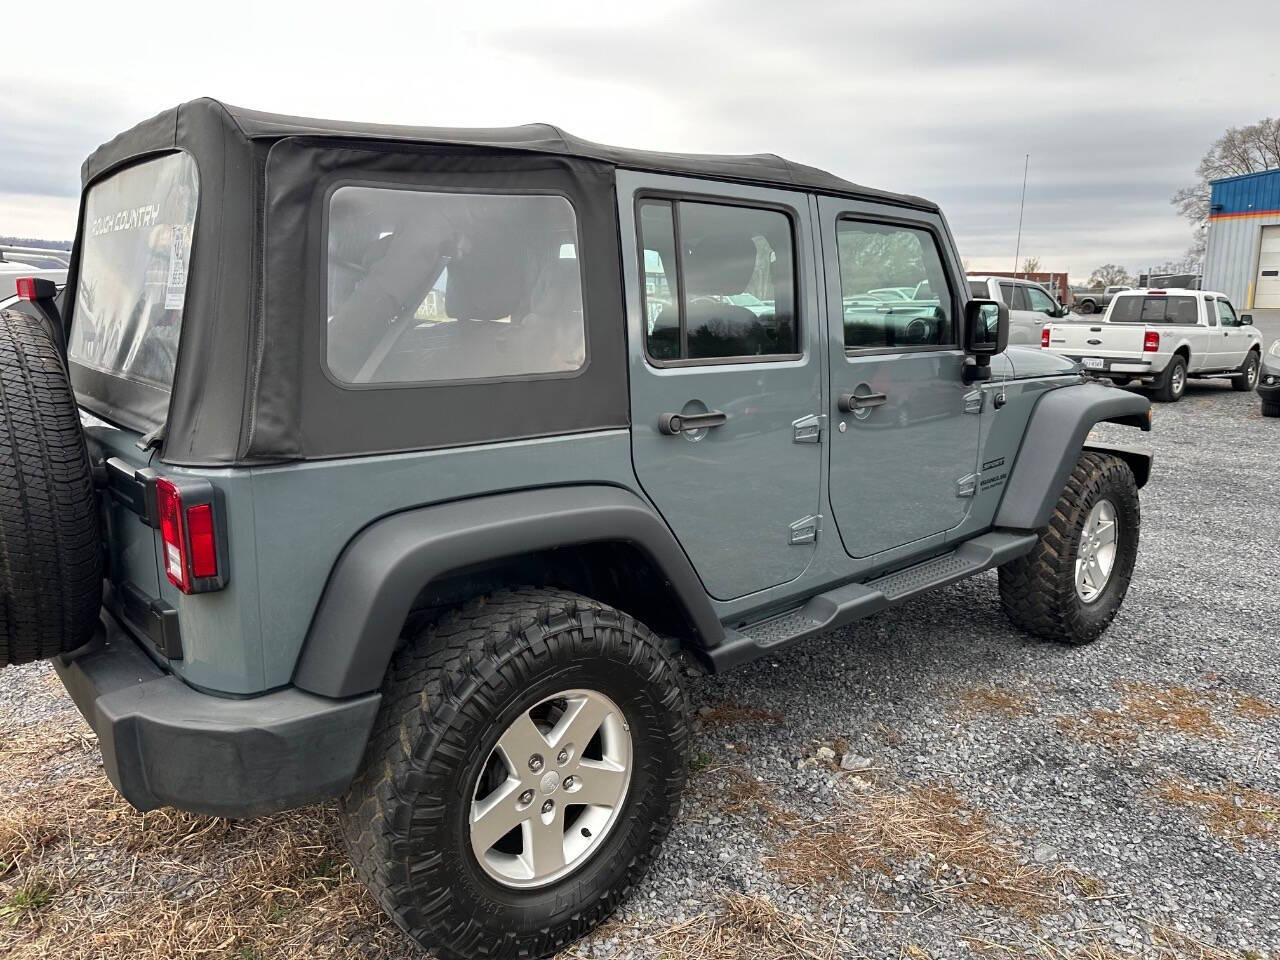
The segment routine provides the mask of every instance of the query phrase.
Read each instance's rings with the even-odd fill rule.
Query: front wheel
[[[1263,417],[1273,418],[1280,417],[1280,401],[1273,401],[1261,400],[1261,413]]]
[[[999,567],[1000,597],[1006,614],[1014,624],[1035,636],[1078,646],[1096,640],[1112,622],[1128,590],[1139,543],[1140,511],[1136,481],[1128,464],[1116,457],[1093,452],[1082,453],[1055,508],[1049,524],[1030,553]]]
[[[604,921],[642,876],[677,814],[689,739],[688,711],[677,664],[664,643],[642,624],[615,609],[564,591],[520,588],[469,601],[421,633],[397,654],[383,690],[383,707],[362,768],[342,806],[342,826],[357,874],[399,926],[420,944],[448,958],[544,957],[554,953]]]
[[[1258,383],[1260,368],[1260,362],[1258,353],[1251,350],[1236,375],[1232,379],[1232,388],[1238,392],[1249,392],[1254,390]]]

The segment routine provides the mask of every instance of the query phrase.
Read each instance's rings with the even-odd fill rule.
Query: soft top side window
[[[342,383],[364,385],[496,379],[572,374],[587,362],[576,217],[568,199],[556,194],[462,193],[350,185],[337,188],[329,200],[325,358],[330,373]]]
[[[650,359],[659,363],[723,359],[749,360],[800,355],[796,310],[795,257],[790,217],[778,210],[698,201],[645,198],[637,204],[645,301],[645,348]]]

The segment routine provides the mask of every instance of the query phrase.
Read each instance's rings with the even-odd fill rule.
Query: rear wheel
[[[1232,388],[1239,392],[1246,392],[1253,391],[1256,387],[1258,382],[1260,369],[1260,359],[1257,350],[1251,350],[1237,373],[1232,379]]]
[[[1117,457],[1090,452],[1081,455],[1053,512],[1051,520],[1031,553],[998,568],[1002,606],[1012,622],[1023,630],[1046,639],[1077,645],[1095,641],[1112,622],[1127,592],[1136,558],[1139,537],[1140,511],[1136,482],[1129,466]]]
[[[1175,402],[1179,400],[1185,391],[1187,379],[1187,366],[1185,358],[1180,354],[1175,354],[1163,374],[1157,382],[1154,392],[1154,398],[1161,402]]]
[[[362,768],[342,806],[342,825],[357,873],[395,921],[418,942],[450,958],[546,957],[593,929],[611,913],[643,874],[677,814],[690,729],[677,664],[663,642],[633,618],[589,599],[561,591],[520,589],[470,601],[424,631],[397,653],[383,691],[384,704]]]
[[[1261,403],[1261,412],[1262,416],[1271,418],[1280,417],[1280,401],[1271,402],[1264,400]]]
[[[1097,308],[1095,301],[1085,299],[1078,304],[1078,308],[1080,313],[1087,315],[1095,313]]]
[[[102,554],[94,491],[79,415],[59,349],[44,324],[20,311],[0,311],[0,667],[54,657],[87,643],[97,623],[101,600]]]

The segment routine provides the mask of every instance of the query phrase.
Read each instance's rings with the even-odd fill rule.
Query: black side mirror
[[[1009,308],[999,301],[987,299],[971,299],[965,306],[963,351],[975,357],[976,364],[966,367],[966,381],[989,379],[990,374],[990,357],[1002,353],[1007,349],[1009,336]]]
[[[1244,326],[1253,326],[1253,316],[1250,314],[1242,314],[1240,317],[1240,324]]]

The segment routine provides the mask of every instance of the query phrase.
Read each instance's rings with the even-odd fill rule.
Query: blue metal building
[[[1280,309],[1280,168],[1267,171],[1213,181],[1212,187],[1203,288],[1225,293],[1241,309]]]

